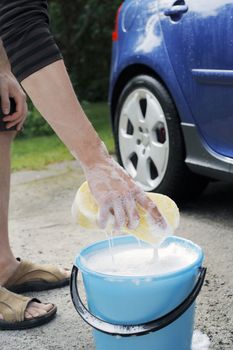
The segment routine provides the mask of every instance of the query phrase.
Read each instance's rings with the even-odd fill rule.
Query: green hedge
[[[106,101],[108,92],[112,42],[111,38],[117,9],[122,0],[81,0],[77,1],[57,0],[49,0],[52,31],[61,50],[67,67],[77,94],[81,100],[94,101]]]
[[[111,34],[113,30],[115,17],[117,9],[122,0],[88,0],[71,1],[63,0],[49,0],[50,7],[51,27],[57,42],[63,54],[66,66],[74,86],[76,93],[81,101],[106,101],[108,93],[111,53]],[[27,137],[47,135],[52,135],[54,132],[33,106],[30,102],[29,105],[29,115],[25,124],[23,133],[19,137]]]

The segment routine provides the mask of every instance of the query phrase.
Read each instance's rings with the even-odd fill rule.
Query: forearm
[[[60,60],[38,71],[22,81],[22,85],[36,107],[42,115],[49,123],[74,156],[80,160],[84,167],[92,166],[99,162],[103,161],[109,156],[106,150],[93,127],[87,118],[79,103],[73,89],[64,65],[63,61]]]

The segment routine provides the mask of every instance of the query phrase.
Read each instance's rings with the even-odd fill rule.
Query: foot
[[[10,279],[13,276],[20,264],[20,263],[21,262],[14,258],[10,258],[12,259],[4,259],[2,262],[0,259],[0,286],[4,286]],[[57,269],[59,270],[64,277],[65,278],[70,278],[70,271],[66,269],[62,268]]]
[[[25,320],[29,320],[34,318],[43,316],[51,310],[52,310],[53,306],[52,304],[46,304],[34,302],[30,302],[28,306],[25,311]],[[0,320],[4,320],[4,317],[1,313],[0,316]]]
[[[7,281],[14,273],[18,267],[20,263],[19,261],[12,257],[12,258],[1,259],[0,262],[0,286],[4,286]]]
[[[0,287],[0,330],[19,330],[31,328],[40,326],[51,321],[55,317],[57,310],[56,306],[52,304],[42,304],[38,299],[26,297],[12,292],[3,287]]]
[[[7,281],[14,273],[18,267],[20,263],[18,260],[14,259],[9,259],[8,261],[0,262],[0,286],[4,286],[4,285]],[[53,304],[46,304],[34,302],[30,302],[25,312],[25,319],[31,319],[35,317],[43,316],[53,308]],[[62,270],[65,276],[66,276],[68,272],[64,269]],[[0,314],[0,320],[4,320],[4,318],[2,314]]]

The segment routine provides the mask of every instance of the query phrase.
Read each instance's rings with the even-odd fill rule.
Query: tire
[[[161,82],[150,76],[144,75],[140,75],[131,79],[120,94],[116,108],[114,119],[114,133],[117,157],[119,162],[126,170],[141,186],[146,191],[158,192],[169,196],[178,202],[193,198],[203,191],[208,183],[208,179],[193,173],[189,170],[185,163],[185,148],[178,114],[175,106],[168,92]]]

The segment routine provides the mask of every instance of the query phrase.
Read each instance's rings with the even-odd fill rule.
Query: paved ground
[[[79,231],[75,225],[71,223],[70,209],[76,190],[84,179],[80,168],[75,163],[68,163],[67,165],[50,167],[49,171],[14,174],[12,181],[11,214],[10,223],[12,244],[16,255],[36,261],[54,263],[62,266],[71,267],[73,259],[81,248],[94,240],[103,239],[103,235],[97,232],[84,233]],[[233,275],[232,271],[233,261],[233,208],[232,204],[233,190],[233,184],[213,183],[199,199],[187,205],[181,212],[181,224],[177,234],[189,238],[202,246],[206,255],[205,265],[209,268],[206,282],[198,301],[195,327],[203,332],[208,334],[212,342],[211,350],[220,350],[233,349]],[[15,332],[0,332],[0,350],[72,350],[94,350],[90,329],[79,319],[70,301],[69,288],[64,289],[38,293],[34,295],[44,301],[54,302],[58,305],[59,311],[57,318],[48,325],[34,330]]]

